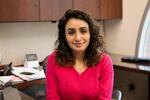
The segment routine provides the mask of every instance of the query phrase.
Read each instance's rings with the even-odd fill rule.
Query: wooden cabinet
[[[121,19],[122,17],[122,0],[100,0],[101,2],[101,19]]]
[[[77,9],[83,11],[91,15],[91,17],[93,17],[95,19],[100,19],[100,0],[74,0],[74,7],[72,8]]]
[[[64,14],[66,11],[67,10],[73,7],[73,0],[40,0],[40,19],[41,21],[45,21],[49,20],[52,21],[56,21],[60,19]]]
[[[0,22],[6,22],[25,21],[58,21],[64,14],[68,9],[78,9],[86,12],[90,14],[93,18],[98,20],[103,19],[117,19],[122,18],[122,0],[1,0],[0,3]]]
[[[81,10],[91,15],[93,18],[98,20],[103,19],[118,19],[122,18],[122,0],[39,0],[41,1],[40,3],[41,7],[40,12],[41,12],[40,16],[41,20],[56,20],[56,21],[60,19],[63,15],[67,9],[76,9]]]
[[[100,19],[100,0],[40,0],[40,19],[44,21],[45,20],[52,20],[50,21],[56,20],[56,21],[60,19],[68,9],[76,9],[86,12],[91,15],[94,19]]]
[[[39,21],[39,1],[37,0],[1,0],[0,3],[0,22],[15,21]]]
[[[88,13],[95,19],[99,20],[102,19],[121,19],[122,17],[122,0],[74,0],[74,9],[78,9]]]

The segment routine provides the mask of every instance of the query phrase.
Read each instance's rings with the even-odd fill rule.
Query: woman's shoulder
[[[98,67],[99,68],[101,69],[101,68],[112,68],[113,63],[112,63],[111,57],[109,56],[109,54],[106,53],[104,53],[105,52],[101,53],[101,58],[98,64],[97,64],[97,66],[100,66]],[[107,66],[107,67],[106,66]],[[109,67],[108,67],[109,66]]]
[[[101,61],[111,61],[111,57],[109,56],[110,55],[104,52],[102,52],[100,53],[101,57]]]
[[[56,51],[53,51],[52,53],[48,55],[48,61],[53,61],[55,59],[56,55]]]

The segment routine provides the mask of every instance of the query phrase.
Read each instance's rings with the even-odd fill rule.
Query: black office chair
[[[21,89],[21,91],[25,93],[34,98],[36,99],[34,100],[46,100],[46,82],[42,84],[36,84],[33,86],[25,89]],[[46,72],[47,60],[47,56],[41,63],[40,61],[40,65],[42,65],[44,72]]]
[[[47,84],[42,84],[42,88],[43,87],[45,88],[43,89],[40,90],[40,88],[37,92],[36,90],[35,96],[36,100],[46,100],[46,92],[45,85]],[[48,55],[43,61],[41,64],[45,73],[46,73],[46,69],[48,57]]]
[[[112,98],[112,100],[121,100],[122,96],[122,94],[120,90],[118,89],[113,89]]]

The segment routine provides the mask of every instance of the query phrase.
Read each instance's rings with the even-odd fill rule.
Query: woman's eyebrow
[[[66,31],[75,30],[74,28],[67,28]]]
[[[87,27],[79,27],[82,28],[89,28]]]
[[[87,27],[81,27],[78,29],[90,29]]]
[[[70,28],[66,28],[66,31],[75,30],[75,28],[74,28],[68,27]],[[78,29],[90,29],[87,27],[81,27]]]

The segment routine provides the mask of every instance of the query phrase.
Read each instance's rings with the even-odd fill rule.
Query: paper
[[[0,81],[4,82],[3,83],[3,85],[4,85],[12,79],[13,75],[9,76],[0,76]]]
[[[12,73],[19,77],[20,77],[25,80],[29,81],[37,79],[45,78],[45,74],[43,68],[42,70],[36,69],[29,67],[31,68],[27,67],[12,67],[13,71],[12,69]],[[23,74],[25,73],[33,73],[31,74]]]

